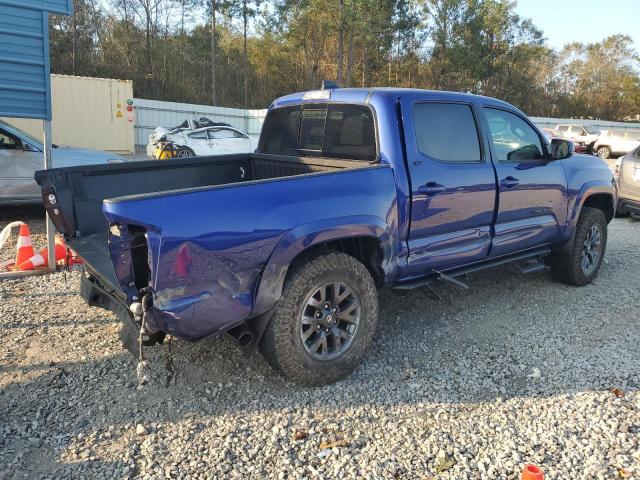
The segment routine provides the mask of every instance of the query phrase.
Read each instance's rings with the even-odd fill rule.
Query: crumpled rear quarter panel
[[[127,197],[105,201],[103,210],[109,222],[140,226],[146,229],[151,273],[150,283],[154,293],[154,309],[147,318],[150,327],[187,339],[196,339],[230,327],[250,317],[253,309],[257,282],[279,240],[295,227],[328,218],[370,215],[395,224],[397,217],[393,171],[387,166],[370,167],[223,186]],[[112,259],[119,253],[111,251]]]

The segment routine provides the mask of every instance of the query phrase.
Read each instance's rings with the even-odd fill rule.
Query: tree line
[[[51,64],[53,73],[134,80],[135,95],[141,98],[245,108],[266,108],[274,98],[288,93],[318,88],[322,80],[330,78],[342,86],[389,86],[454,90],[494,96],[514,104],[532,116],[579,117],[615,120],[634,119],[640,112],[640,58],[630,37],[620,34],[592,44],[572,43],[558,51],[548,46],[543,33],[532,21],[516,15],[515,1],[505,0],[74,0],[74,16],[51,16]]]

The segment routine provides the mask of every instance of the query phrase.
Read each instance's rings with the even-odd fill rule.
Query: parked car
[[[174,156],[180,158],[193,156],[218,155],[233,153],[249,153],[252,149],[252,141],[248,135],[226,123],[214,122],[204,116],[197,120],[189,119],[177,126],[170,129],[157,127],[149,137],[149,142],[146,149],[147,156],[151,158],[158,158],[158,150],[162,151],[167,145],[172,154],[169,158]]]
[[[609,130],[603,130],[597,140],[594,146],[594,150],[600,158],[607,159],[614,155],[624,155],[632,150],[640,144],[640,129],[613,129]]]
[[[467,289],[466,274],[511,263],[525,273],[550,268],[559,280],[574,285],[588,285],[597,275],[605,253],[608,222],[613,218],[617,197],[612,172],[597,157],[573,154],[570,141],[555,139],[550,143],[520,110],[499,100],[469,94],[405,89],[358,88],[321,90],[289,95],[273,102],[266,117],[256,153],[66,169],[38,172],[36,177],[56,226],[87,265],[80,292],[89,304],[113,310],[123,319],[121,337],[127,348],[144,360],[144,349],[170,335],[193,341],[226,332],[243,346],[258,346],[268,361],[290,379],[305,384],[325,384],[345,377],[359,364],[372,341],[378,320],[378,289],[386,285],[400,292],[441,282]]]
[[[43,151],[43,144],[37,139],[4,121],[0,120],[0,205],[35,204],[42,202],[41,191],[34,179],[34,173],[42,168],[44,162]],[[123,162],[124,158],[115,154],[94,150],[74,148],[54,145],[52,151],[52,167],[65,167],[69,166]]]
[[[557,124],[554,129],[560,136],[569,139],[573,141],[577,152],[593,152],[593,147],[600,133],[599,129],[589,126],[578,124]]]
[[[572,145],[574,152],[579,153],[586,151],[586,148],[583,143],[581,144],[569,139],[565,137],[559,132],[553,129],[547,128],[541,128],[540,130],[548,142],[551,143],[555,139],[562,139],[570,141]]]
[[[636,149],[628,153],[617,161],[615,172],[618,182],[619,190],[619,194],[616,212],[616,216],[623,217],[633,214],[640,215],[640,147],[636,147]]]

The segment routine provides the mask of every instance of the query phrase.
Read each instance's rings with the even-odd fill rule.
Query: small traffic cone
[[[38,253],[34,255],[26,261],[20,264],[18,268],[21,271],[33,270],[35,267],[44,266],[48,266],[48,249],[44,248]],[[60,260],[64,260],[66,257],[66,248],[63,244],[56,242],[55,247],[55,258],[56,262]]]
[[[544,474],[541,468],[534,465],[529,464],[524,467],[522,474],[521,480],[544,480]]]
[[[33,247],[31,239],[30,234],[29,228],[27,224],[23,223],[20,227],[16,250],[16,258],[15,265],[18,266],[33,257],[35,253]]]

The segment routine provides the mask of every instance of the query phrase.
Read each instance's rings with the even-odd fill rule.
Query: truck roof
[[[388,97],[393,98],[400,97],[427,100],[445,100],[475,102],[480,101],[486,105],[500,106],[518,110],[513,106],[499,99],[473,94],[447,91],[388,87],[372,87],[368,88],[339,88],[323,90],[315,90],[294,93],[278,98],[272,102],[270,108],[282,107],[289,104],[339,102],[369,103],[373,97]]]

